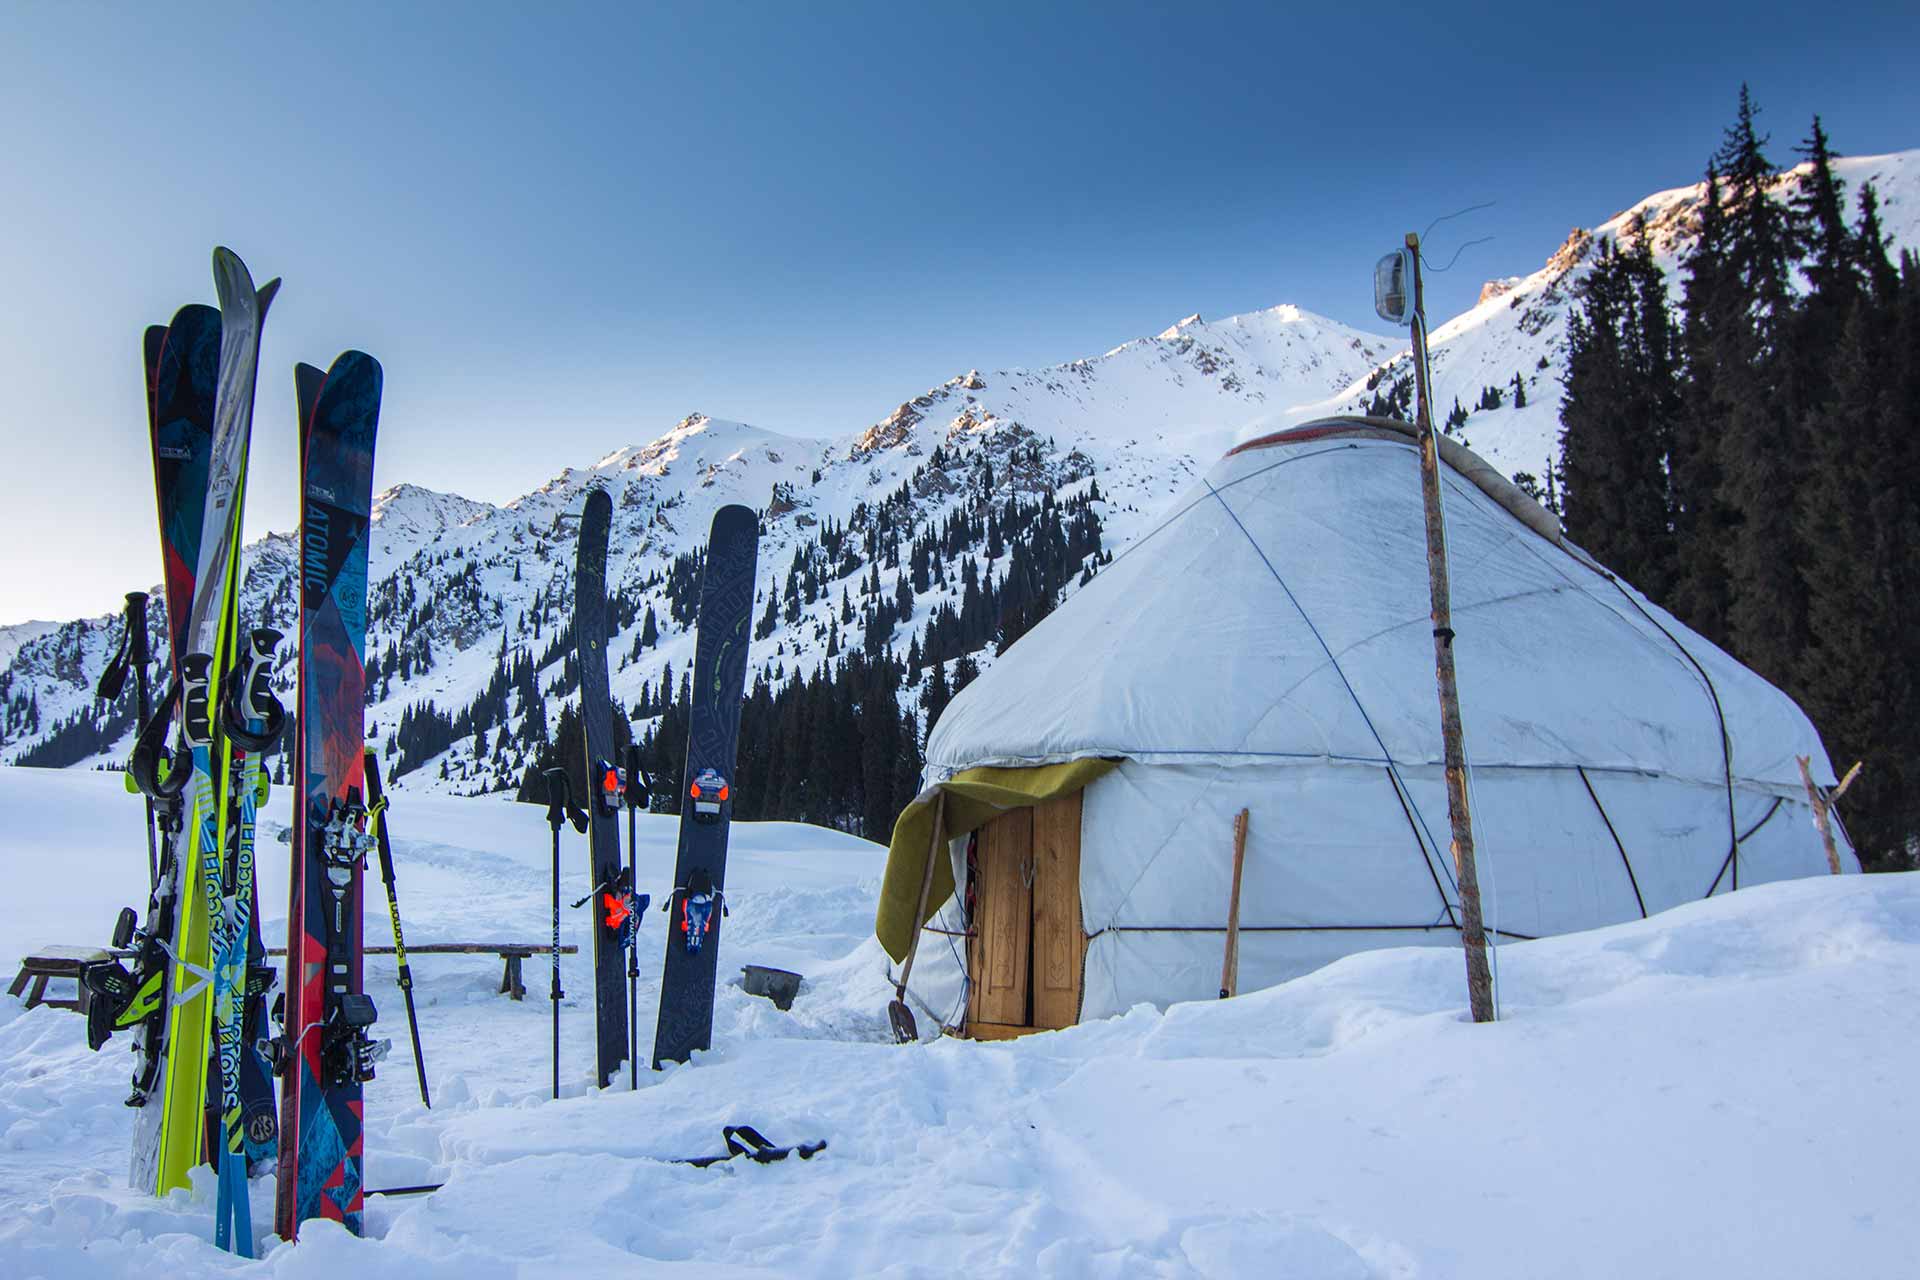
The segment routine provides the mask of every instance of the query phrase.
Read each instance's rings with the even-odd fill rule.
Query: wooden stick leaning
[[[1816,826],[1823,843],[1831,874],[1838,875],[1843,872],[1831,826],[1830,813],[1831,807],[1849,787],[1862,770],[1863,762],[1856,761],[1831,793],[1822,793],[1811,777],[1809,756],[1796,756],[1797,764],[1813,810]]]
[[[1234,856],[1224,961],[1219,997],[1224,1000],[1237,993],[1239,916],[1244,858],[1250,810],[1243,808],[1234,820]]]
[[[917,1026],[906,1000],[906,988],[917,953],[917,945],[924,921],[936,859],[941,845],[945,795],[943,790],[937,797],[928,852],[916,909],[912,921],[912,932],[908,953],[896,986],[896,998],[889,1006],[889,1015],[897,1043],[907,1043],[918,1039]]]

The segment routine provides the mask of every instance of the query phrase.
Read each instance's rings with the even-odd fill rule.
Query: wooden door
[[[969,1033],[978,1038],[1000,1038],[1032,1030],[1072,1026],[1079,1017],[1086,941],[1079,896],[1081,797],[1078,793],[1034,807],[1007,812],[981,828],[974,858],[975,917],[970,952]]]
[[[1038,1028],[1060,1028],[1076,1024],[1079,1016],[1086,937],[1080,910],[1079,876],[1080,856],[1081,792],[1042,803],[1033,810],[1033,931],[1032,1024]]]
[[[1032,809],[1020,809],[1001,815],[982,828],[976,851],[975,889],[976,911],[970,1021],[1012,1027],[1030,1026],[1029,1011],[1032,893]]]

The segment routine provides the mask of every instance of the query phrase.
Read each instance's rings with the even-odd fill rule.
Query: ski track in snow
[[[1501,1277],[1907,1275],[1920,1240],[1907,1197],[1920,1122],[1901,1104],[1920,1042],[1920,875],[1789,882],[1685,907],[1653,920],[1500,951],[1505,1022],[1481,1029],[1465,1023],[1459,955],[1437,947],[1366,953],[1274,990],[1127,1016],[1010,1044],[888,1044],[884,960],[869,935],[883,852],[865,842],[796,824],[736,825],[722,974],[751,961],[800,970],[809,980],[791,1014],[723,985],[711,1054],[596,1094],[589,956],[565,958],[562,1100],[550,1101],[546,962],[529,961],[524,1004],[497,995],[497,959],[420,956],[413,962],[434,1111],[420,1108],[391,959],[369,958],[368,980],[395,1048],[366,1092],[369,1185],[448,1182],[431,1197],[368,1200],[366,1240],[311,1222],[296,1247],[271,1239],[272,1179],[253,1185],[261,1261],[231,1259],[210,1244],[214,1179],[160,1202],[126,1189],[128,1056],[119,1041],[92,1055],[75,1015],[0,1001],[0,1277],[246,1275],[362,1277],[829,1276]],[[108,775],[0,769],[0,850],[12,890],[0,904],[0,965],[43,943],[96,941],[142,877],[141,807]],[[550,836],[536,806],[395,795],[392,825],[409,941],[546,938]],[[693,1169],[659,1159],[718,1152],[722,1124],[752,1122],[776,1141],[831,1140],[815,1161]],[[586,840],[563,832],[563,941],[585,943]],[[642,821],[641,887],[658,897],[669,875],[676,820]],[[263,914],[270,943],[284,929],[286,846],[262,838]],[[647,920],[640,1003],[642,1053],[650,1039],[664,917]],[[368,941],[390,934],[377,874],[368,879]],[[264,820],[285,826],[283,787]]]

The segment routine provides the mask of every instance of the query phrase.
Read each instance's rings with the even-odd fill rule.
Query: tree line
[[[1866,766],[1841,807],[1864,864],[1877,870],[1912,867],[1920,829],[1920,472],[1920,257],[1888,248],[1871,182],[1850,196],[1833,168],[1835,154],[1818,116],[1799,150],[1810,167],[1779,200],[1783,174],[1770,157],[1751,96],[1743,87],[1736,120],[1707,165],[1696,238],[1679,265],[1679,302],[1674,306],[1645,222],[1637,216],[1598,246],[1595,264],[1576,289],[1563,402],[1559,502],[1568,534],[1616,572],[1798,701],[1814,720],[1838,768],[1858,759]]]

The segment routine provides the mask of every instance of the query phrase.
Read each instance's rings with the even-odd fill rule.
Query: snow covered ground
[[[1853,877],[1765,886],[1623,927],[1502,949],[1503,1023],[1466,1024],[1458,955],[1419,948],[1357,956],[1281,988],[994,1045],[941,1040],[903,1049],[886,1042],[884,964],[868,935],[882,854],[874,845],[803,826],[737,826],[724,973],[752,961],[801,970],[809,981],[791,1015],[727,986],[718,1001],[715,1051],[627,1089],[591,1089],[591,982],[583,957],[569,957],[563,1015],[564,1098],[550,1101],[545,968],[530,965],[526,1003],[497,996],[498,961],[426,956],[414,962],[434,1110],[420,1108],[390,961],[370,960],[369,979],[397,1048],[367,1092],[370,1185],[447,1181],[434,1196],[369,1200],[366,1240],[314,1222],[292,1248],[262,1236],[260,1262],[233,1260],[211,1247],[212,1182],[161,1203],[126,1190],[125,1051],[87,1052],[79,1017],[0,1000],[0,1277],[248,1274],[300,1277],[874,1276],[1473,1277],[1911,1275],[1920,1237],[1910,1203],[1920,1123],[1905,1104],[1920,1046],[1920,877]],[[0,769],[0,969],[41,943],[96,941],[145,875],[139,806],[110,775]],[[410,942],[546,936],[548,835],[538,808],[397,794],[392,819]],[[826,1137],[831,1148],[813,1162],[695,1169],[657,1159],[717,1151],[721,1125],[745,1120],[780,1142]],[[642,888],[665,885],[674,825],[660,818],[643,825]],[[269,833],[262,865],[269,939],[283,929],[285,858]],[[586,891],[584,837],[564,834],[566,899]],[[271,1184],[255,1185],[255,1224],[271,1224]],[[585,942],[584,913],[566,911],[565,939]],[[653,978],[642,985],[642,1028],[652,1028]],[[284,792],[266,821],[285,824]]]

